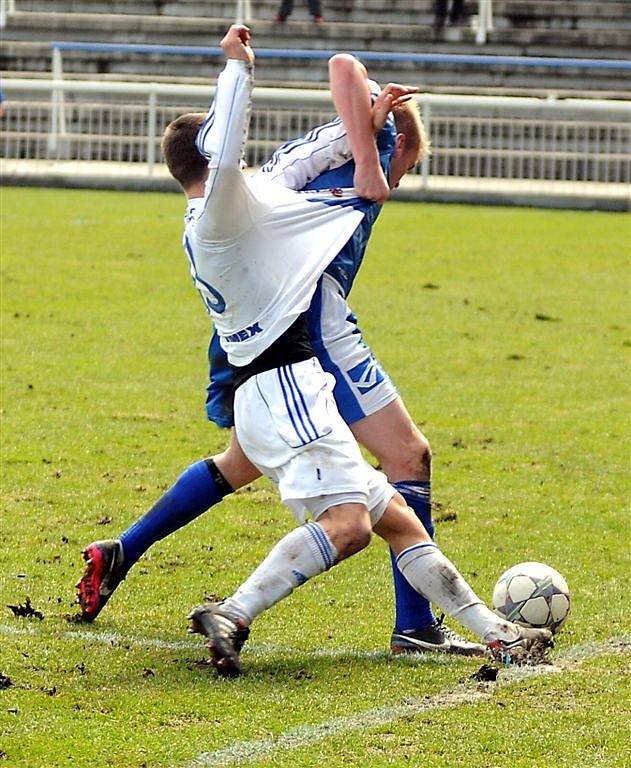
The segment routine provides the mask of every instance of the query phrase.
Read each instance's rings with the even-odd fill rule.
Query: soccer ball
[[[502,574],[494,588],[492,600],[493,609],[500,616],[512,622],[525,626],[550,629],[556,633],[567,617],[570,609],[570,595],[566,581],[556,570],[544,564],[535,562],[525,562],[514,566]]]

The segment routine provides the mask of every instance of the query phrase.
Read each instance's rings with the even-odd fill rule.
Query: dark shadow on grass
[[[373,651],[346,649],[333,649],[329,652],[315,650],[311,652],[303,650],[290,654],[285,651],[275,653],[261,653],[265,646],[259,649],[255,646],[242,656],[244,672],[239,681],[260,683],[272,680],[276,685],[285,683],[293,685],[298,681],[321,681],[329,679],[343,679],[356,680],[361,679],[363,673],[369,674],[374,673],[376,669],[381,669],[388,674],[390,670],[403,667],[410,668],[420,668],[430,671],[437,668],[443,668],[447,664],[453,664],[454,672],[459,670],[462,658],[438,654],[421,654],[395,655],[385,650]],[[183,660],[182,664],[190,671],[192,667],[198,672],[201,680],[219,680],[217,674],[206,657],[202,655],[198,661]]]

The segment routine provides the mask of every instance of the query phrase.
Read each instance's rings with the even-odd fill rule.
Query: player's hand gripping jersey
[[[308,307],[319,277],[329,263],[351,236],[362,219],[368,203],[358,198],[352,189],[298,194],[262,177],[247,178],[240,168],[247,131],[252,85],[252,66],[240,60],[229,60],[218,80],[214,102],[198,135],[198,150],[210,161],[204,197],[190,200],[185,217],[184,245],[190,262],[191,274],[208,310],[230,362],[237,366],[248,365],[282,335]]]

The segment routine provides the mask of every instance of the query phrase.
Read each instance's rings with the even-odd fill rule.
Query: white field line
[[[216,751],[200,753],[186,768],[224,767],[244,764],[250,761],[263,759],[277,752],[285,752],[316,743],[338,735],[386,725],[408,716],[413,716],[436,709],[446,709],[491,698],[499,686],[517,682],[537,676],[558,673],[601,655],[621,653],[631,649],[631,636],[626,635],[604,641],[573,646],[554,656],[554,663],[532,667],[518,667],[501,670],[497,683],[485,687],[471,681],[423,698],[410,698],[402,704],[376,708],[344,717],[335,718],[320,724],[299,726],[267,739],[235,742]],[[318,658],[388,659],[408,663],[419,662],[448,663],[449,655],[428,654],[393,656],[386,651],[364,651],[353,648],[318,649],[308,650],[267,644],[249,646],[247,655],[262,657],[276,655],[297,655]],[[198,650],[203,647],[200,641],[170,641],[159,638],[147,638],[122,635],[118,633],[86,630],[68,630],[52,636],[57,639],[102,644],[112,646],[132,646],[172,650]],[[0,636],[49,636],[34,626],[13,626],[0,624]]]
[[[401,705],[377,708],[344,717],[334,718],[318,725],[304,725],[293,728],[274,737],[259,740],[235,742],[224,748],[211,752],[201,753],[188,764],[188,768],[204,768],[208,766],[223,767],[243,764],[247,762],[265,759],[278,752],[286,752],[302,747],[310,746],[318,742],[355,731],[362,731],[392,723],[403,718],[420,714],[435,709],[445,709],[464,704],[470,704],[489,698],[493,695],[487,691],[477,690],[463,685],[461,689],[456,689],[423,699],[411,699]]]
[[[437,709],[448,709],[464,704],[472,704],[492,698],[498,687],[537,676],[562,672],[566,669],[598,656],[610,653],[620,653],[631,648],[631,637],[609,639],[601,643],[592,643],[573,647],[555,657],[555,663],[530,667],[520,667],[501,671],[496,683],[486,686],[470,681],[428,697],[411,699],[399,705],[376,708],[344,717],[334,718],[318,725],[302,725],[270,738],[258,740],[235,742],[219,750],[201,753],[188,764],[187,768],[223,767],[243,764],[251,761],[264,759],[277,752],[286,752],[320,742],[338,735],[387,725],[405,717],[413,716]]]
[[[38,636],[58,639],[107,645],[111,647],[122,646],[130,646],[171,650],[204,650],[203,637],[196,640],[166,640],[159,638],[128,636],[115,632],[106,632],[80,629],[57,632],[51,635],[40,630],[37,625],[29,626],[15,626],[0,623],[0,637]],[[247,644],[243,654],[247,662],[247,657],[298,656],[312,658],[346,658],[375,660],[394,659],[409,663],[415,660],[436,663],[447,663],[447,656],[432,654],[413,656],[401,656],[393,657],[388,650],[371,651],[348,647],[303,649],[272,644]]]
[[[40,630],[36,624],[24,626],[0,624],[0,637],[38,636],[80,642],[86,642],[111,646],[131,646],[171,650],[204,650],[203,639],[200,637],[194,640],[167,640],[160,638],[129,636],[115,632],[104,632],[85,629],[69,630],[49,634]],[[369,651],[351,647],[323,648],[314,648],[308,649],[264,643],[246,645],[243,657],[264,657],[276,655],[288,655],[312,658],[349,658],[375,660],[390,660],[411,663],[416,659],[436,663],[449,663],[449,655],[432,653],[394,656],[387,650]],[[631,645],[631,636],[622,636],[599,643],[582,644],[565,649],[562,654],[555,654],[555,663],[574,662],[600,655],[610,648],[625,648]],[[526,670],[529,676],[533,674],[532,667],[511,669],[510,673],[513,678],[519,674],[519,670]]]

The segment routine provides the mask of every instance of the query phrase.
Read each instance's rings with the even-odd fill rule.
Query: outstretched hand
[[[374,132],[378,133],[383,127],[391,110],[403,104],[411,99],[413,94],[418,91],[418,87],[400,85],[396,83],[389,83],[381,92],[375,101],[372,108],[372,118]]]
[[[249,28],[243,25],[235,25],[231,26],[226,34],[220,43],[220,45],[227,59],[236,59],[245,61],[249,63],[253,63],[255,58],[254,52],[250,45],[252,36]]]

